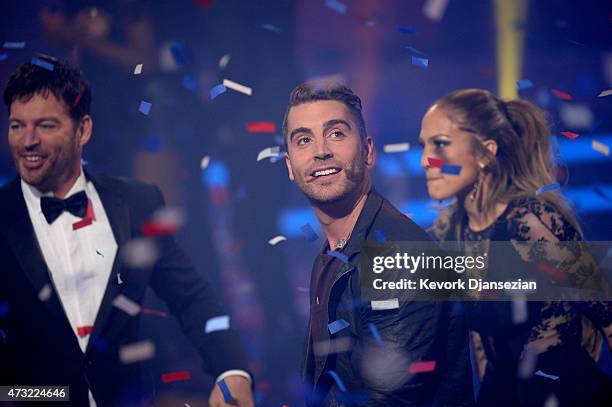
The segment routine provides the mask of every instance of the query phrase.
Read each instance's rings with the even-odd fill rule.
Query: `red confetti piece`
[[[71,107],[74,108],[77,106],[80,101],[81,97],[81,96],[80,92],[76,97],[74,101],[73,102]]]
[[[567,274],[563,272],[557,268],[548,263],[544,262],[539,262],[537,266],[539,272],[548,276],[555,281],[560,282],[565,282],[568,278]]]
[[[569,101],[573,99],[571,95],[569,94],[553,88],[551,88],[551,93],[557,97],[563,100]]]
[[[427,159],[430,167],[439,168],[440,168],[445,165],[443,164],[445,163],[444,160],[428,157]]]
[[[568,131],[564,131],[559,133],[571,139],[576,139],[579,135],[575,133]]]
[[[181,371],[179,372],[165,373],[161,375],[161,378],[163,383],[169,383],[178,381],[182,381],[191,380],[191,376],[190,372],[186,371]]]
[[[250,133],[276,133],[276,126],[274,122],[249,122],[246,124],[247,130]]]
[[[77,327],[77,333],[79,337],[83,337],[92,333],[93,329],[93,326],[84,326],[80,327]]]
[[[163,317],[168,317],[168,314],[164,312],[153,309],[147,308],[143,308],[142,310],[142,314],[145,315],[153,315]]]
[[[212,3],[213,5],[214,0],[193,0],[193,1],[196,6],[203,7],[210,6]]]
[[[92,224],[93,220],[94,219],[88,218],[83,218],[83,219],[72,224],[72,228],[74,232],[75,231],[82,228]]]
[[[430,372],[435,370],[436,362],[437,361],[423,361],[419,362],[413,362],[410,366],[410,373],[413,374],[421,373]]]
[[[150,221],[146,222],[142,225],[142,234],[145,236],[157,236],[170,235],[175,233],[178,229],[176,225],[168,224],[159,224],[155,222]]]

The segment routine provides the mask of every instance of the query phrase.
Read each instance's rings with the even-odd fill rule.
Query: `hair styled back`
[[[60,101],[66,104],[70,115],[77,125],[85,115],[90,113],[90,109],[92,97],[89,83],[85,76],[65,62],[60,62],[51,56],[38,55],[37,59],[52,66],[51,70],[37,65],[31,62],[27,62],[18,67],[16,71],[11,75],[3,94],[3,98],[9,114],[11,105],[16,100],[29,101],[35,94],[40,94],[46,97],[50,92]]]
[[[362,141],[365,139],[366,135],[365,123],[363,117],[361,99],[348,87],[336,81],[310,81],[299,85],[291,92],[288,105],[284,116],[282,128],[286,146],[287,144],[287,124],[290,108],[306,103],[324,100],[328,100],[337,101],[343,103],[348,109],[357,123],[358,130]]]
[[[492,175],[492,182],[486,196],[479,199],[479,210],[489,210],[497,203],[506,202],[523,197],[534,197],[539,188],[556,182],[556,168],[553,160],[549,138],[549,128],[546,114],[535,105],[525,100],[518,99],[504,101],[489,91],[481,89],[460,89],[440,98],[435,104],[449,115],[450,119],[459,125],[459,129],[473,134],[473,149],[478,156],[483,158],[485,165],[484,171]],[[581,230],[567,203],[557,189],[540,194],[539,198],[550,203],[566,217],[577,230]],[[498,147],[495,155],[485,148],[482,142],[486,140],[494,140]]]

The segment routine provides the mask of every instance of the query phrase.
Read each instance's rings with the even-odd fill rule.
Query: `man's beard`
[[[365,166],[362,161],[357,161],[353,167],[343,167],[340,174],[344,173],[344,178],[329,185],[306,183],[301,176],[295,177],[296,183],[299,188],[313,205],[318,206],[324,206],[344,201],[349,197],[356,194],[361,188],[365,180]]]

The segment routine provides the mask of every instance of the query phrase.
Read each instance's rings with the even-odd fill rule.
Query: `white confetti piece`
[[[205,327],[205,333],[209,333],[217,331],[225,330],[229,329],[230,325],[230,318],[227,314],[222,316],[214,317],[207,320]]]
[[[119,357],[120,361],[124,364],[129,364],[151,359],[155,356],[155,345],[151,340],[146,340],[121,346],[119,349]]]
[[[386,153],[390,153],[405,152],[409,150],[410,146],[410,144],[406,142],[407,143],[387,144],[383,146],[383,151]]]
[[[273,246],[283,241],[287,240],[287,238],[285,236],[279,235],[269,240],[268,243],[269,244]]]
[[[154,240],[149,238],[137,238],[126,243],[122,250],[122,256],[124,261],[127,266],[135,268],[141,268],[145,269],[153,266],[157,260],[159,253]]]
[[[222,84],[227,88],[231,89],[249,96],[253,95],[252,94],[252,88],[242,85],[227,79],[224,79]]]
[[[113,301],[113,306],[117,307],[131,316],[134,316],[140,313],[141,309],[140,305],[130,299],[122,294],[119,294]]]
[[[558,407],[559,403],[557,397],[553,394],[551,394],[546,400],[543,407]]]
[[[178,229],[184,224],[186,219],[186,215],[185,210],[179,207],[173,206],[168,206],[157,210],[153,215],[152,219],[155,224],[162,227],[170,227]]]
[[[269,147],[262,150],[258,153],[257,160],[258,162],[265,159],[270,158],[275,158],[279,156],[280,152],[280,146],[277,146],[273,147]]]
[[[206,155],[208,156],[204,156],[201,160],[200,165],[201,170],[203,170],[207,168],[210,162],[210,156]]]
[[[540,370],[539,370],[535,372],[534,375],[544,377],[553,380],[558,380],[559,378],[559,376],[547,374],[543,372]]]
[[[142,73],[143,64],[137,64],[134,70],[134,75],[138,75]]]
[[[343,337],[341,338],[329,341],[321,341],[313,343],[313,351],[316,356],[322,356],[326,355],[346,352],[352,348],[354,344],[351,338],[347,337]]]
[[[388,300],[372,300],[371,302],[371,306],[372,310],[390,310],[399,308],[399,301],[396,297],[392,299]]]
[[[445,11],[448,4],[448,0],[427,0],[423,8],[423,12],[425,16],[434,21],[438,22],[442,20]]]
[[[512,300],[512,320],[513,324],[520,324],[527,321],[528,317],[528,311],[526,298],[523,296],[521,296]]]
[[[229,54],[224,54],[219,61],[218,65],[220,69],[224,69],[228,64],[231,58],[231,55]]]
[[[597,140],[592,140],[592,149],[601,153],[607,156],[609,156],[610,150],[609,152],[609,148],[606,144],[596,141]]]
[[[52,287],[48,284],[46,284],[46,285],[42,287],[38,294],[38,297],[40,301],[44,302],[48,300],[51,296],[52,292]]]
[[[612,89],[607,90],[603,91],[597,96],[599,97],[603,97],[607,96],[612,95]]]

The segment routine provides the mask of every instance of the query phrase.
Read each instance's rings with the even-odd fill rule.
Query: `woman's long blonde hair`
[[[473,149],[486,163],[484,171],[491,175],[492,182],[484,197],[477,201],[479,211],[489,211],[498,203],[507,203],[517,198],[535,197],[538,189],[556,182],[556,169],[552,154],[549,138],[550,134],[547,117],[543,111],[528,101],[519,99],[504,101],[489,91],[481,89],[460,89],[440,98],[435,104],[449,115],[450,119],[459,125],[459,129],[473,134]],[[581,229],[566,201],[557,189],[540,194],[538,198],[553,205],[572,225],[582,235]],[[497,154],[493,154],[482,145],[485,140],[494,140],[498,145]],[[457,205],[458,213],[463,210],[462,205]]]

